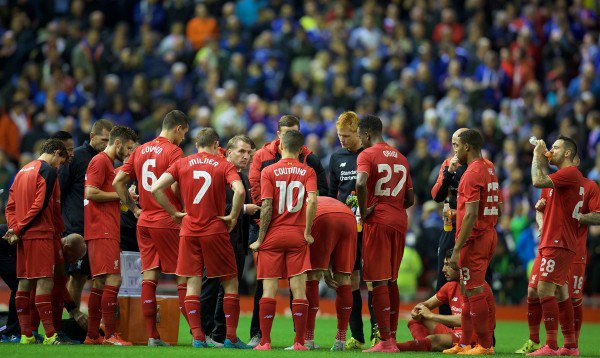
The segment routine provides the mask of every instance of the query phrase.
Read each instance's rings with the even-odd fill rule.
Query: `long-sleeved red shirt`
[[[57,170],[42,160],[34,160],[22,168],[17,175],[9,191],[9,197],[6,208],[6,216],[9,229],[13,229],[15,233],[22,239],[47,238],[52,238],[58,230],[62,230],[62,219],[60,215],[60,193],[57,178]]]

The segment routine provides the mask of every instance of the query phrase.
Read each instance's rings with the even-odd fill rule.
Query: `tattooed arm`
[[[548,161],[543,154],[546,152],[546,146],[543,140],[539,140],[535,148],[532,163],[531,174],[532,178],[533,186],[537,188],[553,188],[554,186],[552,181],[548,175]]]
[[[270,224],[272,217],[272,198],[267,199],[263,199],[261,208],[260,221],[260,228],[258,238],[255,242],[250,245],[250,249],[256,252],[264,240]]]

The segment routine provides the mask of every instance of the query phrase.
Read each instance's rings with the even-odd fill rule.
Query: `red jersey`
[[[460,290],[460,286],[459,281],[453,281],[445,283],[436,294],[437,300],[441,302],[450,306],[453,315],[461,315],[462,313],[463,296]]]
[[[462,222],[466,212],[466,204],[469,203],[479,201],[478,215],[474,226],[468,239],[478,237],[494,229],[498,219],[499,210],[498,209],[500,203],[502,203],[502,198],[497,177],[495,171],[493,163],[483,158],[478,158],[469,164],[460,181],[457,198],[456,237],[458,237],[462,226]]]
[[[384,142],[379,142],[361,152],[357,159],[357,173],[362,172],[368,174],[367,185],[367,208],[377,203],[370,216],[366,218],[366,223],[374,223],[386,225],[405,233],[407,229],[407,213],[404,207],[404,200],[409,189],[413,189],[407,159],[398,151]]]
[[[350,208],[343,203],[333,198],[328,197],[324,196],[318,196],[318,203],[317,210],[315,216],[315,220],[320,216],[332,213],[345,213],[354,216],[354,214]]]
[[[179,229],[179,225],[175,223],[169,215],[156,201],[151,193],[151,188],[154,183],[174,162],[183,157],[183,152],[180,147],[172,143],[164,137],[158,137],[153,140],[137,147],[129,158],[122,167],[121,171],[127,173],[130,177],[138,182],[139,202],[142,212],[138,220],[138,226],[160,228],[168,228]],[[178,211],[182,211],[182,205],[177,197],[169,187],[165,192],[172,205],[176,207]]]
[[[187,215],[183,218],[180,232],[180,236],[203,236],[228,233],[226,224],[216,216],[225,216],[226,194],[226,185],[241,180],[235,166],[222,157],[205,152],[201,152],[177,160],[166,170],[179,184],[183,202]]]
[[[579,222],[577,218],[584,201],[584,196],[585,190],[583,184],[583,177],[577,167],[573,166],[569,166],[549,175],[554,185],[553,189],[549,191],[544,213],[541,238],[539,248],[553,247],[557,247],[576,252],[578,238]]]
[[[600,192],[597,183],[584,177],[583,179],[584,195],[584,201],[580,213],[584,214],[596,212],[600,212]],[[578,236],[576,250],[576,254],[574,259],[574,263],[586,263],[586,244],[588,233],[588,225],[580,225],[578,228]]]
[[[293,226],[306,227],[306,207],[304,204],[307,197],[307,193],[313,193],[317,191],[317,181],[315,171],[310,167],[300,162],[296,159],[281,159],[280,161],[265,168],[261,173],[261,199],[273,199],[273,207],[272,218],[269,227],[270,230],[279,226]]]
[[[16,235],[22,239],[37,238],[50,238],[57,234],[63,234],[55,231],[62,230],[55,217],[56,211],[60,217],[60,206],[57,211],[56,205],[60,205],[60,195],[56,169],[44,161],[40,160],[34,160],[22,168],[17,174],[10,189],[5,213],[9,229],[13,229]]]
[[[119,200],[108,201],[104,202],[97,202],[87,199],[87,195],[84,196],[84,234],[85,240],[102,239],[109,239],[120,240],[120,207]],[[85,186],[91,186],[105,192],[115,192],[112,183],[115,177],[114,161],[104,152],[100,152],[92,158],[87,169],[85,179]]]

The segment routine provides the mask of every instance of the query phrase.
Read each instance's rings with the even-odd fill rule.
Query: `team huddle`
[[[255,152],[254,144],[247,136],[235,136],[222,150],[217,132],[211,128],[200,129],[194,139],[197,153],[185,157],[180,147],[189,129],[188,118],[178,110],[166,114],[159,137],[136,147],[137,135],[132,129],[98,120],[88,142],[74,152],[59,138],[48,139],[41,148],[42,156],[21,168],[11,188],[6,213],[9,229],[4,238],[17,246],[17,274],[19,281],[16,303],[23,344],[33,343],[41,319],[45,331],[44,344],[66,344],[60,335],[63,306],[79,323],[84,315],[78,310],[83,281],[67,284],[66,263],[81,262],[88,266],[92,285],[88,306],[86,345],[131,345],[116,332],[118,294],[121,283],[120,215],[124,208],[137,217],[136,233],[142,264],[141,305],[150,346],[166,346],[157,329],[156,290],[160,274],[176,274],[180,311],[189,324],[195,348],[215,346],[238,349],[271,350],[271,336],[279,279],[289,279],[295,336],[291,350],[313,350],[319,300],[318,283],[322,277],[336,292],[337,331],[331,351],[366,348],[362,332],[360,272],[368,287],[374,338],[368,352],[439,351],[449,354],[494,354],[495,302],[486,274],[497,244],[496,224],[502,213],[502,194],[493,164],[482,156],[483,137],[477,130],[462,128],[452,136],[454,156],[443,163],[434,195],[446,200],[451,190],[445,186],[461,171],[454,190],[454,233],[447,247],[440,253],[444,283],[433,298],[414,306],[408,326],[414,340],[396,343],[400,310],[400,296],[397,281],[408,228],[408,210],[415,202],[407,157],[384,142],[381,119],[369,114],[360,119],[354,112],[342,112],[336,124],[342,148],[331,157],[329,186],[320,163],[304,144],[297,117],[286,115],[279,120],[277,139]],[[552,146],[548,160],[544,141],[536,141],[532,166],[533,186],[544,189],[536,207],[541,233],[540,248],[529,283],[528,310],[530,338],[518,352],[533,355],[578,355],[577,341],[581,327],[581,307],[587,225],[600,223],[600,196],[596,184],[584,178],[578,170],[577,147],[570,138],[560,137]],[[251,342],[245,344],[237,335],[240,306],[238,288],[247,248],[256,253],[258,278]],[[79,200],[83,217],[78,227],[66,206],[65,190],[59,174],[81,162],[84,154],[88,159]],[[225,329],[223,343],[215,342],[213,331],[206,323],[204,296],[220,294]],[[543,316],[547,334],[546,346],[540,344],[539,327]],[[565,338],[565,347],[557,347],[558,322]],[[448,304],[451,314],[435,314],[432,310]],[[548,175],[548,163],[558,167],[558,172]],[[349,325],[353,337],[346,339]]]

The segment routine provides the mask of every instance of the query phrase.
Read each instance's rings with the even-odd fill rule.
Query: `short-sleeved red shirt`
[[[436,298],[441,302],[450,306],[452,314],[455,315],[461,315],[462,313],[463,296],[460,290],[460,286],[458,281],[452,281],[446,283],[436,294]]]
[[[579,222],[577,216],[583,206],[585,190],[583,184],[583,177],[577,167],[572,166],[561,169],[549,176],[553,183],[554,187],[549,193],[544,214],[540,244],[539,248],[552,247],[557,247],[576,252],[578,237],[578,230]]]
[[[182,221],[180,236],[202,236],[227,233],[226,223],[216,217],[225,215],[226,195],[226,185],[241,180],[234,165],[222,157],[205,152],[201,152],[179,159],[166,170],[179,184],[184,207],[187,214]]]
[[[269,226],[270,230],[276,227],[285,226],[295,226],[306,227],[306,208],[305,204],[308,193],[312,193],[317,191],[317,181],[315,171],[310,167],[301,163],[296,159],[281,159],[280,161],[265,168],[261,173],[261,199],[273,199],[273,209],[271,222]]]
[[[168,228],[179,229],[179,225],[174,222],[169,215],[156,201],[151,193],[151,189],[152,185],[174,162],[183,157],[183,151],[179,147],[163,137],[158,137],[153,140],[137,147],[129,158],[122,167],[121,171],[127,173],[130,177],[138,182],[139,202],[142,212],[138,220],[138,226],[160,228]],[[171,204],[181,211],[182,206],[179,200],[169,187],[165,192]]]
[[[404,200],[409,189],[413,188],[407,159],[398,151],[384,142],[379,142],[361,152],[357,159],[357,172],[362,172],[368,174],[367,185],[367,206],[370,207],[377,202],[375,209],[365,221],[370,224],[374,223],[386,225],[403,232],[407,231],[407,214],[404,205]]]
[[[120,209],[119,200],[103,202],[97,202],[90,200],[85,195],[84,200],[84,236],[86,240],[105,238],[120,240]],[[104,151],[94,156],[90,162],[87,169],[85,179],[85,186],[91,186],[105,192],[115,192],[114,188],[112,184],[115,177],[115,173],[114,162]]]
[[[584,195],[584,201],[581,210],[581,214],[584,214],[596,212],[600,212],[600,192],[597,183],[584,177],[583,179]],[[586,248],[586,244],[588,233],[588,225],[580,225],[578,229],[578,237],[576,249],[576,254],[574,259],[574,263],[585,263],[587,251]]]
[[[457,226],[456,238],[460,233],[463,219],[466,213],[466,203],[479,201],[479,206],[477,219],[468,239],[479,237],[494,229],[498,219],[499,212],[498,208],[502,200],[498,181],[493,164],[490,161],[483,158],[478,158],[469,164],[459,183],[457,202],[457,214],[456,218]]]

